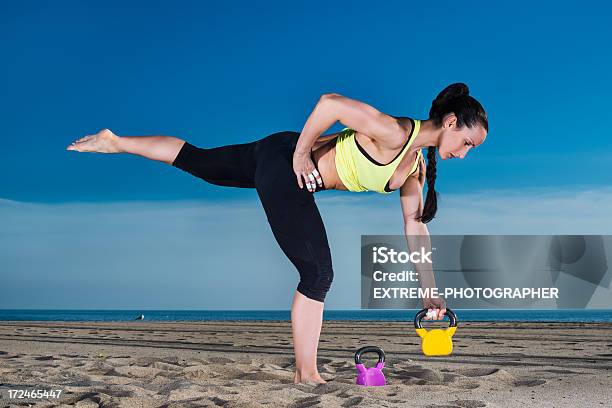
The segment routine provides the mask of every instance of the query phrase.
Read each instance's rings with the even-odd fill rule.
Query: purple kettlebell
[[[366,346],[359,349],[355,354],[355,361],[358,374],[356,380],[356,384],[364,386],[382,386],[386,385],[386,381],[383,372],[385,356],[384,352],[381,348],[374,346]],[[367,352],[374,352],[378,354],[379,358],[378,362],[374,367],[366,368],[361,361],[361,355]]]

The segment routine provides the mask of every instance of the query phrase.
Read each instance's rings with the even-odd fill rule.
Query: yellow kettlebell
[[[421,327],[421,320],[427,315],[428,309],[423,309],[418,312],[415,317],[414,322],[417,334],[422,338],[422,351],[425,356],[434,356],[447,355],[451,354],[453,349],[452,338],[457,328],[457,319],[455,314],[452,310],[447,308],[446,313],[450,320],[450,326],[445,329],[433,329],[429,331]]]

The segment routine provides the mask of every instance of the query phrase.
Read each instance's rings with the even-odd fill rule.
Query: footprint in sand
[[[212,357],[208,358],[208,360],[209,363],[220,364],[231,364],[235,363],[235,360],[229,358],[221,357]]]
[[[317,385],[309,390],[303,389],[301,390],[303,391],[311,393],[317,395],[331,394],[341,390],[341,388],[339,384],[335,384],[334,382],[330,382],[326,383]]]
[[[338,361],[334,362],[326,363],[327,364],[330,366],[337,368],[351,367],[354,366],[350,363],[346,361]]]
[[[236,377],[242,380],[267,381],[272,381],[282,383],[292,383],[292,376],[285,376],[269,372],[250,372],[241,374]]]
[[[355,396],[348,399],[340,405],[343,407],[351,407],[359,405],[363,400],[364,398],[359,396]]]
[[[560,374],[580,374],[580,373],[575,371],[563,369],[546,369],[544,370],[537,370],[537,371],[553,373]]]
[[[479,377],[491,375],[498,372],[500,370],[496,368],[468,368],[470,369],[465,369],[457,370],[457,373],[464,376],[469,377]]]
[[[486,407],[486,403],[484,401],[474,400],[455,400],[453,401],[449,401],[449,405],[436,405],[438,404],[427,405],[427,408],[440,408],[444,407],[455,408],[473,408]]]
[[[320,398],[318,397],[307,397],[302,399],[301,399],[289,406],[292,408],[305,408],[320,404],[321,402]]]
[[[156,361],[149,366],[155,368],[162,370],[166,372],[181,372],[183,369],[183,367],[179,365],[169,363],[161,361]]]
[[[110,375],[127,377],[132,378],[152,378],[162,371],[160,369],[152,367],[126,366],[118,366],[106,373],[105,375]]]
[[[137,396],[136,392],[129,390],[121,389],[120,386],[112,385],[108,388],[104,388],[104,393],[111,396],[119,398],[128,398],[132,397]]]
[[[445,384],[450,382],[454,382],[460,375],[452,373],[444,373],[443,376],[443,380],[442,380]]]
[[[344,377],[348,375],[348,377],[354,378],[355,374],[355,367],[354,363],[350,363],[345,361],[346,362],[341,362],[325,364],[322,367],[323,372],[330,374],[334,374],[339,376]]]
[[[51,356],[41,356],[39,357],[34,357],[34,360],[41,361],[58,360],[55,357]]]
[[[390,379],[397,379],[406,384],[416,384],[420,385],[431,384],[442,384],[444,380],[444,375],[437,371],[430,369],[415,367],[414,368],[398,369],[394,372],[388,373],[387,377]]]
[[[527,387],[533,387],[541,385],[546,383],[546,380],[540,379],[522,378],[524,379],[518,379],[514,381],[514,385],[518,387],[522,386]]]
[[[464,384],[457,385],[457,388],[469,390],[475,389],[480,387],[480,384],[476,383],[462,383]]]

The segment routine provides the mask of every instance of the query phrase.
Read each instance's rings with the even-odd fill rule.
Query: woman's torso
[[[339,132],[319,138],[312,147],[312,156],[314,163],[321,175],[326,189],[349,190],[342,182],[338,174],[335,161],[336,151],[336,140],[341,132]],[[373,159],[380,163],[388,163],[394,159],[401,150],[401,147],[394,149],[381,148],[371,137],[359,132],[355,132],[355,137],[360,146],[362,146]],[[414,165],[417,155],[419,149],[410,146],[390,178],[388,185],[391,190],[399,189],[407,178]],[[406,137],[411,134],[413,125],[409,118],[399,117],[398,120],[404,129]],[[402,141],[401,146],[403,146],[406,141]]]

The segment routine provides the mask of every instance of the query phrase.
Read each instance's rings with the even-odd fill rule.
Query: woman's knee
[[[204,180],[212,184],[231,187],[250,188],[255,188],[254,175],[255,171],[253,155],[254,143],[230,145],[210,148],[201,148],[193,145],[185,141],[172,163],[173,166]]]
[[[321,267],[317,269],[316,273],[304,274],[300,274],[301,278],[297,288],[297,290],[305,296],[316,301],[324,302],[326,296],[331,287],[334,275],[333,269],[331,265],[327,267]]]

